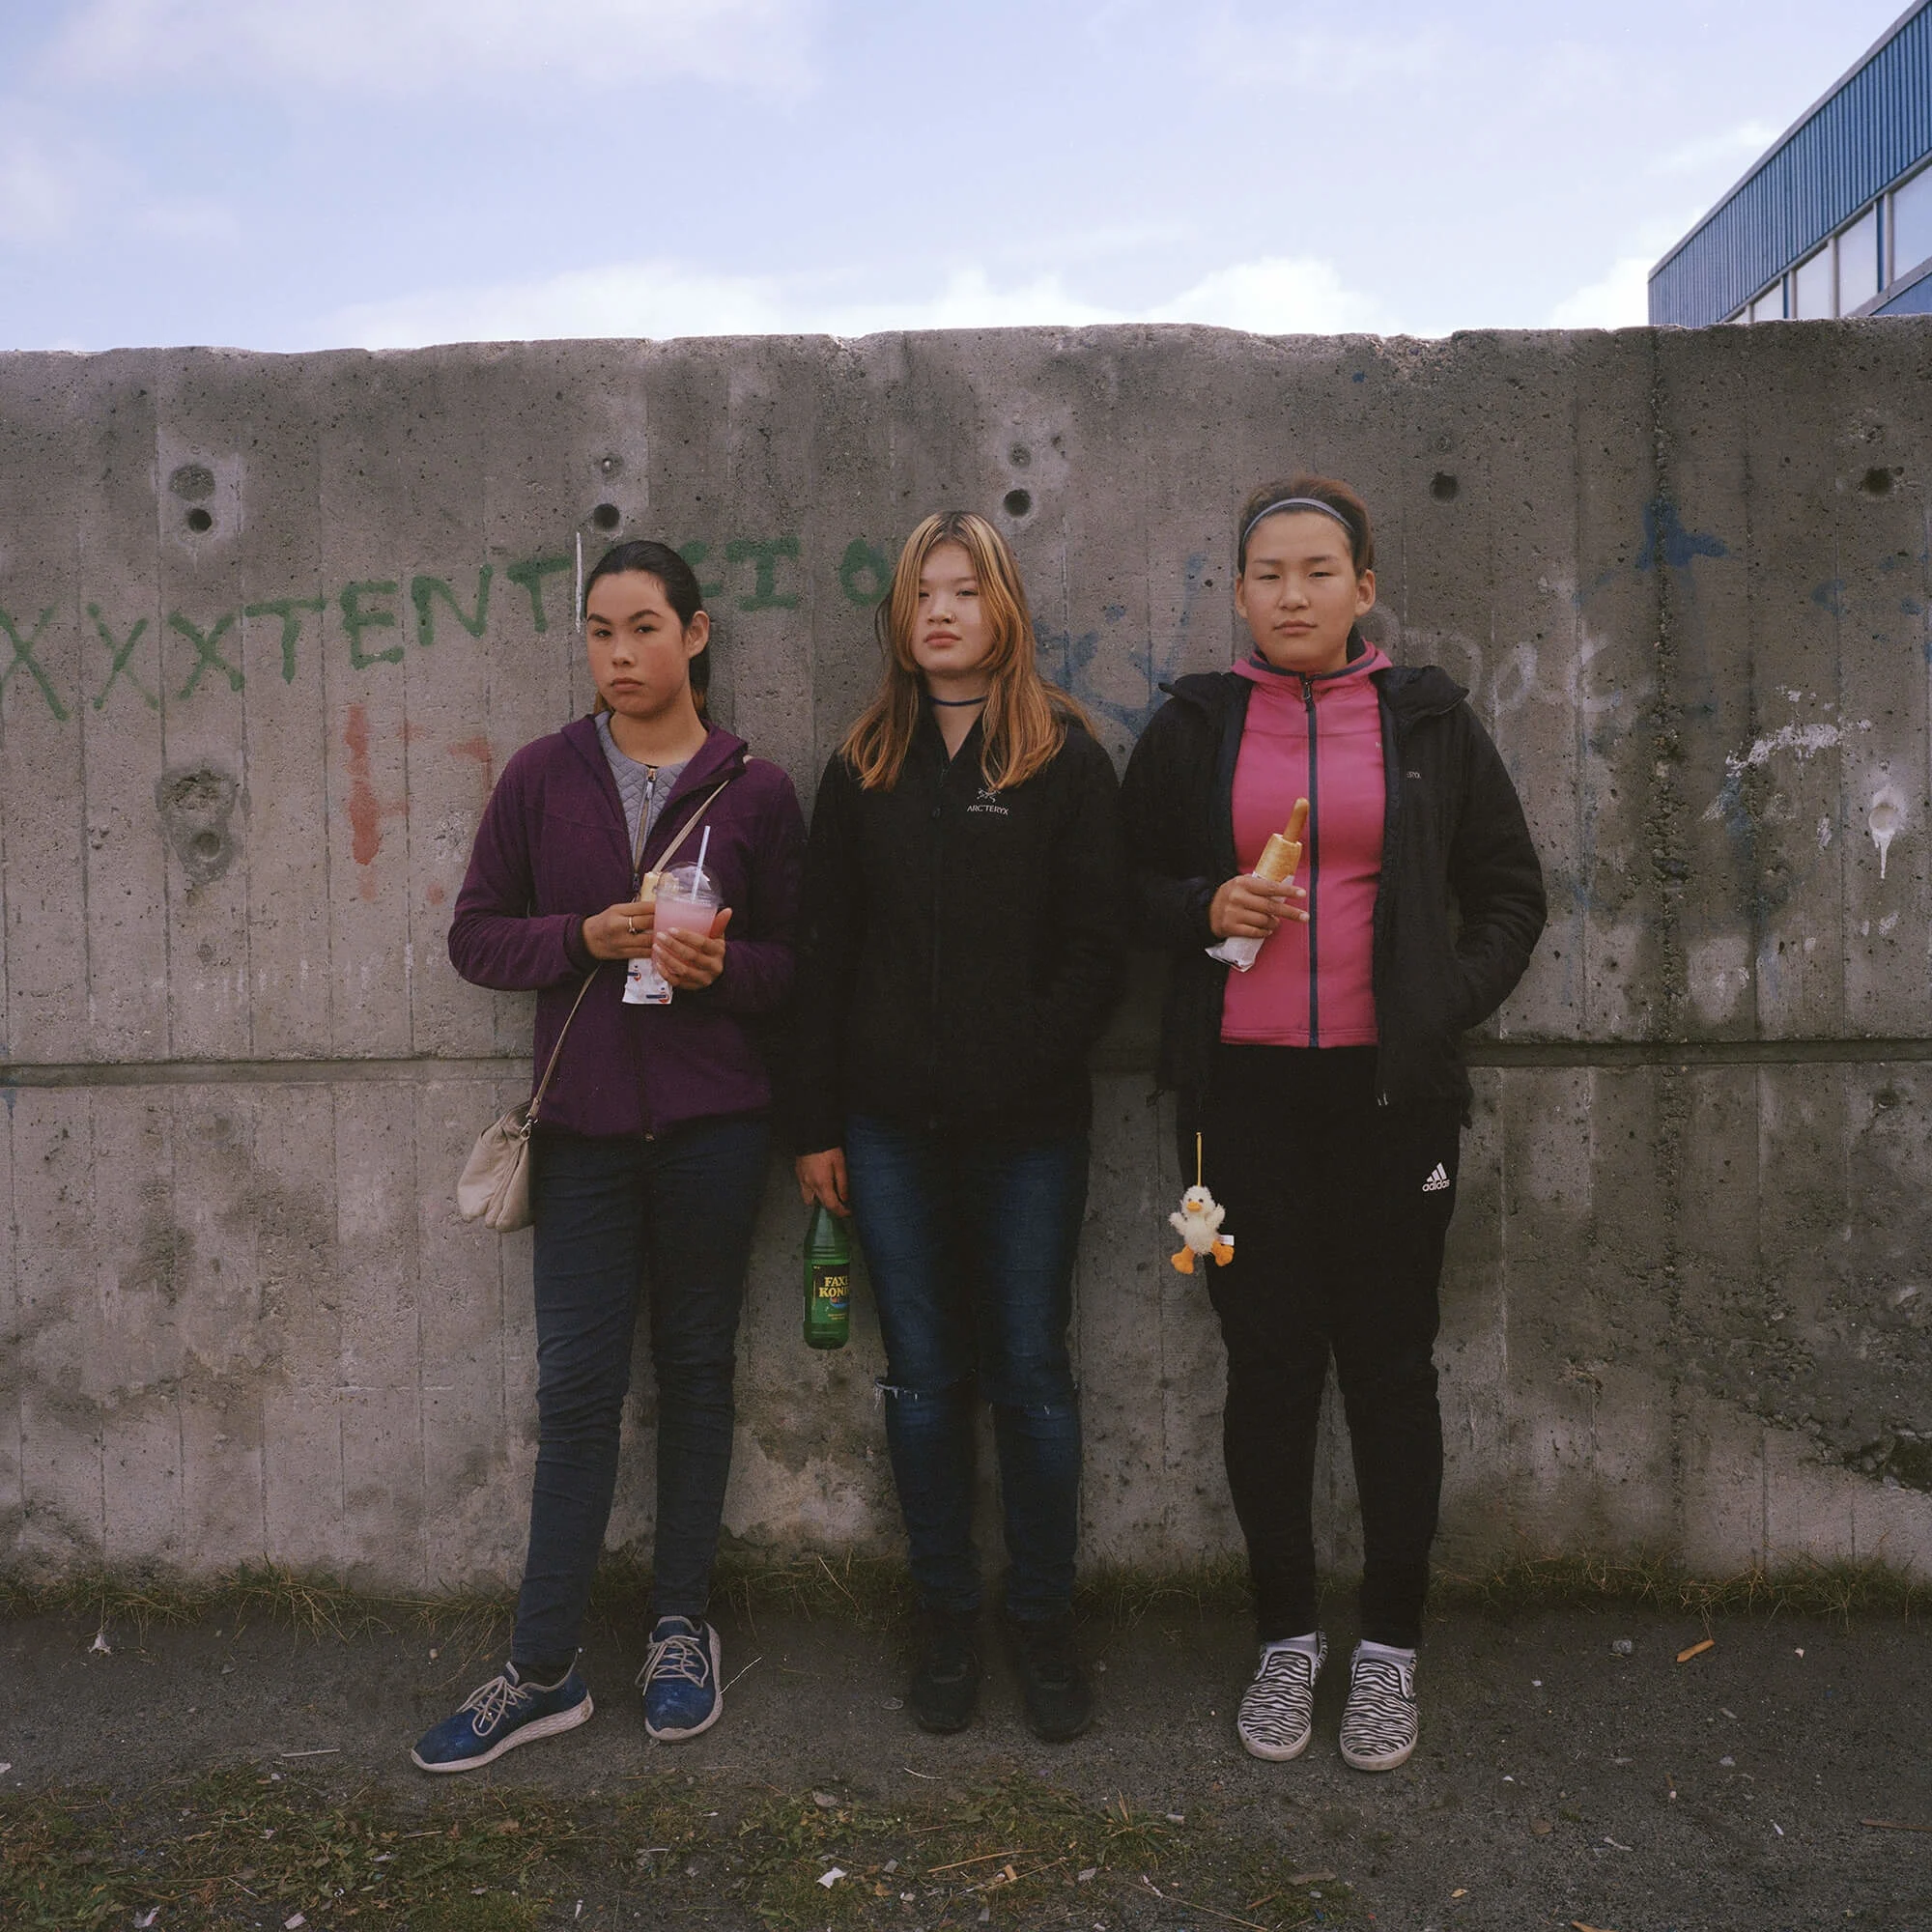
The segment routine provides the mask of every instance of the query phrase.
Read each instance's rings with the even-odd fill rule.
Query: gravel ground
[[[826,1802],[875,1821],[918,1807],[928,1818],[1017,1779],[1172,1824],[1186,1895],[1127,1870],[1031,1905],[891,1894],[826,1913],[847,1924],[1101,1924],[1113,1929],[1339,1923],[1392,1928],[1599,1927],[1600,1932],[1767,1932],[1847,1923],[1932,1929],[1932,1770],[1925,1746],[1932,1639],[1902,1620],[1695,1619],[1613,1607],[1495,1615],[1454,1609],[1434,1621],[1422,1662],[1423,1745],[1408,1768],[1378,1778],[1350,1772],[1335,1752],[1349,1633],[1339,1627],[1319,1694],[1316,1742],[1303,1761],[1277,1767],[1247,1759],[1232,1735],[1232,1706],[1252,1661],[1245,1629],[1229,1616],[1155,1611],[1127,1628],[1088,1627],[1100,1705],[1094,1729],[1071,1746],[1042,1747],[1025,1731],[1006,1661],[993,1655],[980,1720],[956,1739],[921,1736],[899,1703],[901,1663],[893,1638],[825,1618],[764,1614],[724,1625],[727,1711],[717,1729],[682,1747],[649,1745],[630,1687],[642,1652],[640,1633],[601,1633],[583,1659],[600,1708],[592,1724],[460,1780],[420,1777],[405,1756],[412,1737],[494,1670],[503,1632],[469,1619],[340,1641],[270,1627],[109,1628],[98,1651],[93,1624],[47,1616],[0,1623],[7,1698],[0,1724],[0,1791],[99,1785],[136,1808],[162,1787],[220,1768],[278,1769],[323,1798],[385,1786],[405,1807],[514,1788],[594,1810],[654,1775],[680,1775],[719,1833],[761,1804]],[[641,1893],[612,1869],[525,1923],[748,1927],[767,1925],[733,1889],[729,1843]],[[1714,1646],[1681,1663],[1677,1654],[1710,1634]]]

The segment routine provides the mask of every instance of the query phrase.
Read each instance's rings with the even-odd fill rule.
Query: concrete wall
[[[1094,708],[1122,756],[1169,673],[1229,662],[1232,509],[1256,481],[1308,465],[1350,477],[1379,515],[1382,641],[1463,678],[1511,763],[1547,862],[1553,921],[1527,980],[1485,1037],[1445,1297],[1446,1560],[1535,1549],[1661,1549],[1703,1570],[1844,1553],[1932,1570],[1932,1370],[1928,1370],[1928,488],[1932,460],[1932,322],[1655,333],[1271,340],[1185,328],[500,348],[284,357],[201,353],[0,356],[0,874],[4,896],[0,1282],[0,1564],[27,1573],[157,1562],[199,1574],[263,1555],[411,1587],[515,1577],[532,1446],[528,1236],[500,1240],[455,1220],[451,1183],[471,1135],[523,1090],[528,1006],[457,981],[443,933],[477,812],[505,755],[588,704],[569,612],[573,540],[653,533],[692,548],[717,613],[717,710],[809,789],[874,674],[867,616],[896,543],[920,513],[957,501],[1000,515],[1029,574],[1049,669]],[[1235,1543],[1218,1457],[1219,1353],[1200,1290],[1167,1268],[1165,1213],[1179,1186],[1149,1092],[1151,1009],[1143,987],[1108,1041],[1076,1325],[1089,1432],[1085,1539],[1094,1559],[1186,1564]],[[756,1547],[893,1546],[868,1313],[845,1355],[811,1356],[796,1338],[798,1208],[775,1171],[752,1284],[729,1531]],[[651,1406],[645,1373],[613,1539],[648,1530]],[[1328,1443],[1321,1510],[1334,1560],[1354,1548],[1346,1446]]]

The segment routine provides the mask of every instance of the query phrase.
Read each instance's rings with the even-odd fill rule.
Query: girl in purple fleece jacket
[[[575,1662],[592,1575],[609,1521],[639,1300],[646,1293],[659,1411],[652,1632],[640,1683],[649,1735],[671,1742],[705,1731],[721,1715],[720,1644],[705,1613],[732,1444],[735,1335],[755,1214],[766,1173],[771,1090],[755,1029],[788,1001],[804,846],[803,821],[789,778],[703,716],[709,620],[692,569],[664,544],[633,542],[607,553],[585,585],[584,614],[598,710],[514,754],[488,803],[450,931],[450,958],[466,980],[497,989],[538,991],[533,1062],[541,1072],[585,982],[531,1141],[540,1437],[527,1552],[509,1663],[415,1745],[412,1761],[428,1772],[461,1772],[587,1720],[594,1707]],[[653,930],[653,906],[639,885],[689,827],[674,862],[690,864],[706,837],[705,867],[724,901],[708,934]],[[626,1002],[627,963],[648,956],[674,990],[669,1005]]]

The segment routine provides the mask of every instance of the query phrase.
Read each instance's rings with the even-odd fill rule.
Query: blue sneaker
[[[714,1724],[722,1714],[723,1694],[720,1686],[721,1647],[718,1634],[704,1619],[671,1615],[660,1617],[652,1632],[646,1661],[638,1682],[642,1690],[646,1731],[655,1740],[673,1743],[695,1737]]]
[[[412,1750],[412,1763],[428,1773],[456,1773],[485,1766],[514,1747],[577,1727],[591,1719],[594,1707],[589,1690],[574,1667],[557,1686],[547,1688],[522,1683],[513,1662],[501,1674],[470,1694],[459,1711],[427,1731]]]

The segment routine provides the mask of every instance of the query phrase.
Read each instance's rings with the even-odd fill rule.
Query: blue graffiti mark
[[[1061,685],[1090,710],[1123,728],[1130,737],[1137,737],[1163,700],[1158,686],[1176,673],[1184,656],[1196,606],[1209,561],[1207,553],[1190,554],[1184,562],[1181,609],[1173,637],[1158,650],[1150,638],[1145,662],[1147,697],[1143,703],[1129,704],[1103,693],[1092,671],[1101,650],[1105,630],[1091,630],[1075,636],[1070,630],[1038,635],[1039,652],[1057,652],[1061,660]],[[1112,603],[1101,610],[1103,625],[1110,631],[1125,619],[1126,607]]]
[[[1358,370],[1352,374],[1351,381],[1355,384],[1361,384],[1365,382],[1366,378],[1366,372]]]
[[[1660,559],[1672,569],[1684,569],[1697,556],[1719,558],[1730,555],[1728,547],[1721,539],[1710,534],[1685,529],[1673,500],[1661,495],[1646,505],[1642,514],[1646,545],[1633,566],[1641,573],[1653,569]]]
[[[1915,616],[1923,614],[1923,608],[1918,601],[1911,597],[1905,597],[1900,600],[1900,610],[1903,614]]]
[[[1840,578],[1819,583],[1811,592],[1810,601],[1835,617],[1842,617],[1845,581]]]
[[[1573,608],[1580,611],[1587,606],[1588,602],[1613,581],[1618,576],[1618,566],[1613,566],[1601,572],[1587,586],[1581,587],[1573,594]]]

